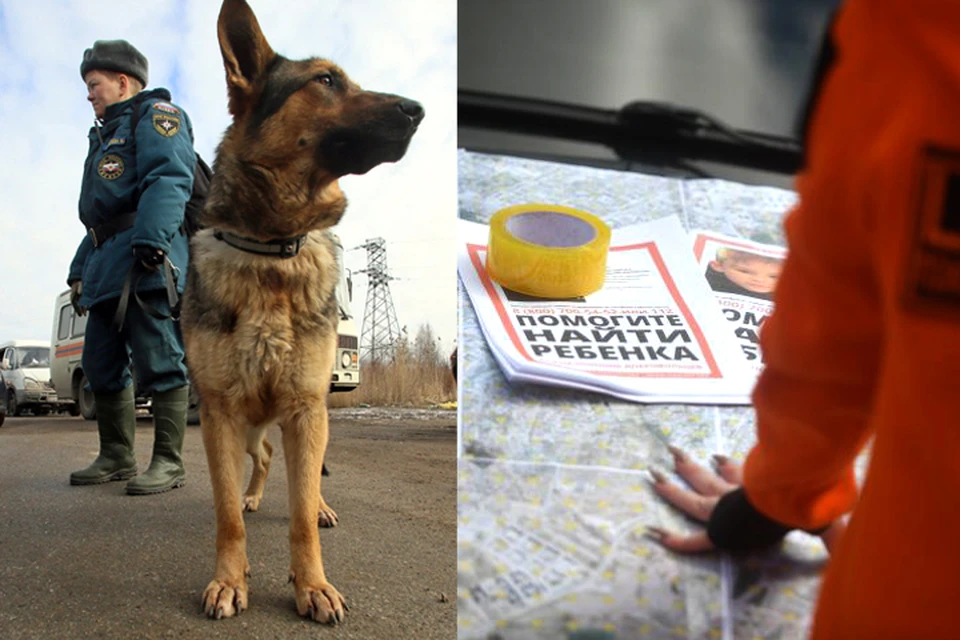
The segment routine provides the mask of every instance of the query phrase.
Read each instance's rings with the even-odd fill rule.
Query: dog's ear
[[[276,56],[263,34],[254,13],[245,0],[224,0],[218,19],[218,37],[226,73],[229,101],[229,110],[235,117],[241,115],[252,105],[261,85],[261,81],[267,69]]]

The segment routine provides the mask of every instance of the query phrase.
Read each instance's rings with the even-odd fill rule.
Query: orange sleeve
[[[788,525],[806,528],[822,526],[853,508],[858,495],[852,466],[883,412],[872,414],[883,362],[888,380],[900,389],[930,366],[944,366],[936,357],[938,345],[954,345],[954,338],[927,341],[920,328],[949,335],[950,325],[919,324],[907,332],[900,298],[916,217],[915,188],[922,149],[932,141],[957,150],[956,82],[960,69],[956,39],[949,36],[960,23],[960,8],[939,0],[911,4],[905,0],[875,3],[863,1],[845,3],[832,30],[837,48],[836,65],[827,73],[809,123],[807,168],[796,181],[800,204],[785,219],[788,254],[774,298],[775,310],[760,331],[766,367],[754,391],[758,443],[748,455],[744,471],[744,488],[751,502],[765,514]],[[886,357],[912,347],[911,370],[890,366]],[[929,364],[920,364],[923,349],[933,349]]]
[[[838,198],[831,192],[820,194],[801,187],[801,203],[785,220],[789,251],[775,295],[775,310],[765,323],[760,336],[766,365],[752,396],[756,410],[758,443],[750,453],[745,466],[744,488],[752,504],[765,514],[785,524],[805,528],[821,527],[852,508],[857,494],[852,465],[869,436],[868,422],[881,345],[879,304],[869,266],[869,252],[850,215],[837,216]]]
[[[774,297],[774,311],[760,330],[765,366],[754,391],[758,442],[747,458],[744,471],[744,488],[751,503],[763,513],[787,525],[805,528],[820,527],[853,508],[857,493],[852,464],[870,436],[870,414],[883,342],[880,286],[875,272],[870,223],[864,211],[869,209],[870,187],[863,182],[865,159],[854,141],[878,125],[849,94],[864,71],[841,48],[837,67],[827,72],[809,124],[807,170],[796,179],[799,203],[784,222],[788,254]],[[844,35],[849,42],[849,18],[841,12],[832,31],[842,47]]]

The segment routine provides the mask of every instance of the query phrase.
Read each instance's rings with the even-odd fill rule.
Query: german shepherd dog
[[[321,475],[328,438],[327,397],[337,344],[338,307],[334,292],[339,273],[329,229],[341,219],[347,203],[337,181],[346,174],[364,174],[381,163],[401,160],[424,115],[421,105],[404,97],[361,90],[339,67],[324,59],[290,60],[273,52],[246,0],[224,0],[218,19],[218,37],[226,74],[229,111],[233,119],[217,150],[210,192],[200,220],[204,228],[192,238],[190,263],[181,319],[192,382],[199,395],[202,434],[213,488],[217,524],[215,576],[202,595],[203,610],[212,618],[235,616],[248,607],[248,563],[243,511],[259,507],[272,451],[265,437],[269,425],[280,424],[287,471],[290,511],[291,576],[298,614],[331,624],[342,622],[346,605],[343,597],[328,581],[321,561],[318,522],[332,527],[337,517],[320,496]],[[245,450],[253,458],[254,469],[248,489],[241,497]]]

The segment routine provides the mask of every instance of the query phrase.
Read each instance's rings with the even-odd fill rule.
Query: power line
[[[452,236],[448,237],[428,237],[413,239],[385,241],[388,246],[403,244],[413,244],[426,243],[443,244],[451,242],[455,238]],[[362,244],[345,250],[348,251],[353,251],[366,248],[366,244]]]

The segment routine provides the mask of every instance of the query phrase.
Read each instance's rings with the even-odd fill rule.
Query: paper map
[[[754,442],[754,421],[751,407],[634,404],[593,393],[529,384],[508,384],[488,347],[472,305],[461,287],[460,375],[458,637],[462,640],[553,640],[591,631],[624,640],[655,638],[799,640],[807,636],[821,572],[827,557],[819,540],[800,532],[791,533],[781,552],[735,560],[727,556],[682,557],[666,552],[642,533],[647,525],[692,532],[699,526],[655,496],[645,470],[654,467],[669,473],[672,461],[666,445],[677,445],[705,464],[715,452],[741,459]],[[767,244],[783,245],[779,223],[796,198],[792,192],[719,181],[685,181],[460,151],[460,218],[484,224],[501,207],[530,202],[552,202],[600,214],[614,228],[676,215],[687,231],[702,230]]]

